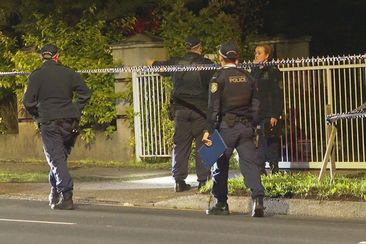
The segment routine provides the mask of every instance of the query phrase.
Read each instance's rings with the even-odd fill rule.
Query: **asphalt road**
[[[105,244],[110,243],[226,243],[334,243],[359,243],[366,240],[366,221],[352,220],[343,220],[312,218],[302,218],[287,216],[272,216],[256,219],[240,214],[233,214],[229,216],[207,216],[201,211],[167,210],[89,205],[77,205],[75,210],[69,211],[53,211],[49,209],[46,202],[36,201],[0,199],[0,243],[101,243]]]

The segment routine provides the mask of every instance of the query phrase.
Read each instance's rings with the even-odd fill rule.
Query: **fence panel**
[[[322,161],[326,148],[328,129],[325,118],[328,113],[341,113],[350,111],[365,103],[364,98],[366,90],[366,78],[365,73],[366,67],[365,60],[350,61],[345,59],[341,61],[324,62],[315,60],[311,63],[284,65],[280,67],[282,73],[283,81],[284,102],[285,106],[284,111],[284,121],[285,126],[281,142],[282,146],[282,161],[290,163],[296,162],[301,164],[308,164],[314,162],[318,163]],[[335,161],[344,163],[365,162],[365,147],[364,120],[341,120],[338,124],[338,131],[334,148],[335,156]]]
[[[133,73],[132,77],[133,87],[134,112],[135,114],[134,122],[135,136],[135,143],[136,159],[155,157],[169,157],[171,153],[169,150],[166,136],[167,132],[162,122],[162,109],[168,98],[168,95],[164,88],[161,76],[151,73]]]

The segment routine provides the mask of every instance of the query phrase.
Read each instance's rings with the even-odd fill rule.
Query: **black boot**
[[[265,210],[263,203],[263,197],[260,196],[255,199],[253,199],[252,213],[252,217],[263,217],[264,215],[264,208]]]
[[[176,181],[175,188],[175,192],[180,192],[187,191],[191,189],[191,185],[187,184],[186,183],[184,180],[178,180],[180,181]]]
[[[209,215],[229,215],[229,208],[227,203],[218,202],[217,204],[212,207],[207,210],[206,209],[206,214]]]
[[[73,193],[72,191],[68,191],[66,192],[62,192],[61,194],[60,201],[52,208],[52,206],[50,207],[53,209],[68,210],[72,210],[74,208],[73,203],[73,198],[72,200]]]
[[[49,196],[49,207],[50,205],[52,210],[53,209],[55,205],[59,202],[60,198],[60,194],[57,191],[55,187],[51,187],[50,193]]]

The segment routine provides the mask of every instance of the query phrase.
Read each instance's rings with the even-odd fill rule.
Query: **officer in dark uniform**
[[[28,86],[23,99],[23,103],[26,109],[39,124],[45,156],[50,167],[49,180],[51,187],[51,191],[49,197],[49,203],[52,209],[73,209],[73,181],[69,173],[67,165],[67,159],[75,142],[78,132],[78,124],[82,110],[90,98],[91,94],[90,90],[85,84],[81,76],[73,70],[62,65],[58,61],[59,55],[57,46],[49,44],[40,49],[43,60],[43,65],[38,69],[32,72],[29,77]],[[73,103],[73,93],[75,93],[77,99]]]
[[[283,109],[283,93],[281,87],[280,89],[281,75],[279,69],[274,66],[258,66],[251,69],[251,74],[257,83],[258,91],[258,97],[260,101],[260,115],[258,153],[261,163],[261,173],[266,175],[265,164],[268,160],[272,174],[279,172],[280,147],[281,125],[281,117]],[[255,62],[260,63],[266,63],[271,57],[271,47],[267,44],[256,46],[255,53]]]
[[[202,134],[206,124],[206,115],[208,95],[208,86],[214,71],[190,71],[188,72],[174,72],[169,74],[172,78],[173,83],[172,102],[174,109],[173,115],[174,121],[174,134],[173,139],[174,145],[172,159],[172,174],[175,181],[175,191],[179,192],[188,190],[192,187],[184,181],[188,175],[188,162],[191,151],[192,143],[194,138],[196,145],[196,150],[202,145]],[[182,57],[173,57],[166,61],[156,61],[151,65],[183,65],[206,64],[213,64],[213,62],[207,59],[202,56],[202,48],[201,41],[197,38],[193,36],[188,36],[185,41],[186,54]],[[200,159],[196,151],[196,169],[197,179],[199,183],[198,188],[202,187],[210,176],[210,170],[206,169]]]
[[[212,192],[217,201],[216,205],[206,210],[206,213],[211,215],[225,215],[229,214],[229,208],[227,202],[227,198],[228,190],[227,186],[229,165],[229,160],[235,148],[238,152],[240,160],[240,168],[243,175],[245,185],[251,189],[253,202],[252,217],[260,217],[264,216],[263,205],[264,189],[261,183],[258,160],[255,150],[255,145],[253,141],[254,131],[254,127],[256,123],[258,114],[259,102],[256,96],[256,86],[249,73],[236,67],[239,56],[239,52],[236,46],[231,43],[225,43],[220,46],[219,53],[219,57],[222,67],[211,80],[209,98],[209,110],[207,115],[209,126],[203,137],[203,141],[207,146],[211,146],[212,142],[209,137],[214,129],[218,129],[227,147],[226,151],[218,160],[214,167],[213,178],[213,187]]]

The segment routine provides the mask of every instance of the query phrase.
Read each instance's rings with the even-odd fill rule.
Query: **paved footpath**
[[[186,181],[194,187],[189,191],[181,193],[175,193],[173,189],[174,185],[174,181],[169,172],[162,170],[99,168],[93,168],[80,168],[70,170],[73,176],[95,177],[96,181],[90,182],[75,182],[74,196],[76,204],[101,204],[125,206],[167,208],[205,210],[208,206],[210,197],[206,194],[201,194],[197,192],[197,184],[195,175],[189,175]],[[345,218],[356,218],[366,221],[366,202],[336,201],[323,201],[291,199],[265,199],[266,215],[274,215],[283,214],[287,215],[310,216]],[[0,183],[0,198],[24,199],[28,199],[44,201],[46,206],[49,188],[48,183]],[[251,200],[247,197],[239,197],[229,196],[229,204],[231,212],[236,212],[248,214],[251,208]],[[241,174],[237,172],[232,172],[231,178]]]

